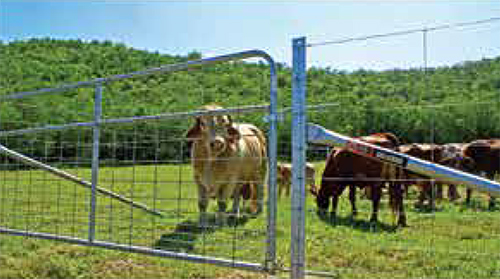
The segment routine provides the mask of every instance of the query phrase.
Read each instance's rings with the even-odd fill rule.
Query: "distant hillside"
[[[329,109],[309,114],[309,120],[341,132],[353,135],[382,131],[391,131],[408,142],[426,142],[433,138],[438,142],[460,142],[482,137],[500,137],[500,58],[464,62],[458,65],[429,69],[425,73],[422,69],[346,72],[333,69],[312,68],[308,73],[309,84],[308,93],[310,104],[340,104]],[[34,39],[26,41],[0,43],[0,95],[48,87],[170,64],[200,58],[202,54],[193,52],[187,56],[173,56],[133,49],[121,44],[93,41],[42,39]],[[268,103],[268,69],[265,63],[231,63],[203,68],[204,70],[155,75],[145,78],[137,78],[109,84],[104,89],[104,113],[107,118],[140,115],[150,115],[175,111],[188,111],[210,102],[217,102],[227,107],[243,105]],[[12,129],[26,127],[21,122],[48,124],[58,124],[77,121],[90,121],[92,113],[92,89],[80,89],[68,93],[27,99],[22,102],[12,101],[1,104],[0,119],[2,129]],[[290,106],[291,69],[279,64],[279,82],[280,106]],[[280,137],[282,141],[289,141],[289,123],[283,123]],[[244,119],[264,127],[261,117],[251,116]],[[189,121],[181,121],[177,129],[186,129]]]

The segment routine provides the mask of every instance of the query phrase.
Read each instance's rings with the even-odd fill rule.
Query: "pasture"
[[[436,212],[427,212],[414,209],[415,194],[411,193],[410,198],[405,200],[409,227],[400,229],[393,226],[393,218],[387,204],[387,195],[383,197],[379,223],[374,227],[368,223],[371,206],[368,200],[358,198],[359,214],[353,221],[350,217],[350,208],[346,193],[341,198],[337,221],[321,220],[316,214],[316,205],[310,194],[307,199],[306,254],[307,269],[330,272],[335,278],[500,278],[500,220],[498,211],[488,211],[485,197],[476,192],[471,206],[441,201]],[[152,216],[102,196],[98,198],[96,238],[101,240],[211,256],[232,257],[236,260],[263,262],[265,254],[266,211],[256,218],[243,218],[235,225],[209,228],[204,234],[197,224],[197,197],[190,166],[186,164],[166,164],[125,167],[102,167],[100,173],[100,187],[106,188],[165,212],[166,216],[162,218]],[[59,242],[5,235],[0,235],[0,278],[255,278],[266,275],[232,269],[110,250],[77,246]],[[20,169],[0,172],[0,222],[7,227],[85,238],[87,234],[90,196],[89,190],[36,170]],[[289,267],[290,240],[290,198],[281,197],[278,204],[277,246],[278,264],[283,268]],[[68,168],[67,171],[84,178],[90,178],[90,168]],[[318,162],[316,179],[319,184],[324,162]],[[216,202],[210,201],[210,212],[216,212]],[[289,276],[283,272],[279,276]]]

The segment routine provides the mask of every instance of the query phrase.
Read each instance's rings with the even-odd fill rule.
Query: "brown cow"
[[[463,151],[466,144],[464,143],[450,143],[442,145],[442,157],[441,164],[464,171],[468,172],[472,172],[472,164],[474,164],[472,158],[467,157],[463,155]],[[456,185],[448,184],[448,197],[450,201],[454,201],[460,199],[460,195],[457,190]],[[438,184],[437,189],[437,196],[438,198],[442,197],[442,186]]]
[[[378,222],[378,211],[380,202],[382,186],[389,180],[396,178],[399,171],[397,167],[382,162],[375,159],[366,157],[359,155],[348,149],[344,148],[340,149],[333,149],[327,159],[324,171],[322,177],[321,185],[319,190],[311,189],[312,194],[316,196],[316,200],[318,208],[318,212],[321,216],[325,216],[329,207],[331,197],[332,207],[331,216],[335,218],[339,197],[348,185],[352,190],[349,196],[352,208],[352,215],[355,216],[357,212],[355,205],[355,187],[371,187],[372,211],[370,222]],[[400,226],[406,226],[406,217],[404,212],[403,199],[401,184],[394,180],[389,182],[390,205],[397,217],[397,224]],[[399,140],[392,134],[381,133],[365,137],[359,138],[370,143],[394,148],[399,145]]]
[[[414,205],[417,207],[422,207],[426,199],[431,209],[435,209],[435,189],[434,185],[435,181],[430,180],[428,177],[421,175],[408,171],[406,171],[406,177],[405,188],[412,184],[416,185],[419,189],[419,194],[417,203]],[[441,161],[442,157],[443,147],[439,145],[435,144],[410,144],[408,145],[403,145],[399,147],[399,152],[411,156],[428,161],[433,162],[437,162]]]
[[[281,193],[284,191],[286,196],[290,196],[290,189],[292,181],[292,165],[288,163],[278,163],[278,196],[281,197]],[[315,183],[315,170],[314,165],[310,163],[306,163],[305,169],[306,181],[307,184],[310,185],[310,188],[316,188]]]
[[[208,115],[197,117],[195,125],[188,131],[186,137],[193,142],[191,153],[191,160],[193,169],[194,179],[198,187],[198,207],[203,221],[208,205],[209,197],[217,197],[219,218],[223,223],[227,199],[232,196],[233,200],[232,213],[238,215],[242,187],[249,188],[252,201],[251,206],[252,213],[259,213],[262,209],[262,205],[257,203],[258,191],[263,195],[263,186],[267,172],[266,140],[263,132],[253,125],[249,124],[240,124],[234,123],[229,115],[221,115],[215,116]],[[213,110],[222,109],[222,107],[215,105],[208,105],[203,107],[204,110]]]
[[[475,169],[476,173],[484,173],[488,179],[494,180],[496,175],[500,173],[500,139],[487,139],[482,140],[477,140],[470,143],[465,147],[463,152],[465,156],[471,157],[475,163]],[[495,198],[490,195],[489,204],[489,209],[495,209]],[[466,202],[470,202],[471,189],[468,189],[467,194]]]

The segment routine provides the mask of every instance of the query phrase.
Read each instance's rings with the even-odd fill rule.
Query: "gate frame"
[[[84,186],[91,186],[91,193],[88,234],[88,239],[77,238],[55,234],[34,232],[7,228],[0,226],[0,233],[12,235],[33,237],[60,241],[87,246],[100,247],[111,249],[183,260],[200,263],[205,263],[248,270],[272,273],[276,268],[276,228],[277,206],[277,127],[278,117],[277,104],[278,98],[276,65],[273,58],[264,51],[255,49],[175,64],[170,64],[135,72],[94,79],[56,87],[15,93],[0,97],[0,101],[12,99],[18,99],[38,95],[53,94],[84,87],[94,87],[94,122],[76,122],[60,125],[51,125],[11,131],[0,131],[0,136],[18,134],[23,134],[49,130],[61,130],[74,127],[92,127],[93,131],[92,158],[92,173],[91,183],[77,183]],[[245,112],[268,111],[265,121],[269,123],[268,144],[268,173],[267,232],[265,258],[264,263],[253,263],[206,256],[160,250],[147,247],[127,245],[95,240],[97,192],[103,189],[98,188],[99,162],[99,138],[101,125],[119,123],[127,123],[155,119],[175,119],[189,116],[210,115],[218,115],[230,112]],[[263,106],[251,106],[211,111],[198,111],[183,113],[169,113],[158,115],[133,117],[113,119],[102,119],[102,91],[105,84],[115,81],[140,76],[146,76],[158,73],[174,72],[196,68],[202,66],[242,60],[250,58],[260,58],[266,61],[270,68],[270,104]],[[24,156],[18,153],[13,156],[10,150],[1,145],[0,153],[19,159]],[[41,163],[40,167],[45,170],[56,169]],[[65,179],[75,182],[75,180],[60,176]],[[263,191],[258,199],[263,199]]]

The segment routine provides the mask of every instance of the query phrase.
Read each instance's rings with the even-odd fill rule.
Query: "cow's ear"
[[[201,120],[200,118],[196,118],[196,122],[195,122],[194,126],[189,129],[186,134],[186,137],[188,141],[193,141],[200,138],[201,136]]]
[[[231,127],[228,127],[227,131],[229,139],[231,142],[235,142],[241,139],[241,134],[239,130],[235,127],[233,126],[229,126]]]

